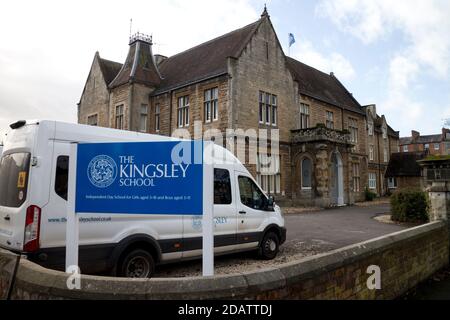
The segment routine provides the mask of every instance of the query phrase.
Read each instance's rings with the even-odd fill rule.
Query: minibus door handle
[[[10,216],[8,215],[4,217],[4,220],[9,221],[10,221]]]
[[[246,214],[246,211],[239,211],[239,214]]]

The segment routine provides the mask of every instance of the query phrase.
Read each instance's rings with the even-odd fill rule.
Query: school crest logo
[[[117,171],[118,171],[116,162],[110,157],[105,155],[99,155],[92,159],[88,166],[88,170],[87,174],[90,181],[93,185],[99,188],[105,188],[111,185],[115,180],[117,176]]]

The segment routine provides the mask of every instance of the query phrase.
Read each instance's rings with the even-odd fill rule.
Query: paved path
[[[312,213],[294,214],[285,215],[288,232],[287,240],[295,240],[304,242],[310,244],[320,245],[330,249],[334,249],[375,238],[387,234],[406,229],[406,227],[392,224],[381,223],[373,219],[377,215],[390,212],[390,208],[389,204],[382,204],[365,208],[356,206],[324,210]]]

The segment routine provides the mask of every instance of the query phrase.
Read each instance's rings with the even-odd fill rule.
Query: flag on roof
[[[291,47],[296,41],[294,35],[291,33],[289,33],[289,47]]]

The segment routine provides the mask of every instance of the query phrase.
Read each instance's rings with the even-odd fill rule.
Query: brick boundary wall
[[[20,261],[11,296],[12,299],[232,299],[236,298],[253,299],[392,299],[400,296],[444,267],[449,264],[449,234],[448,225],[444,222],[438,221],[350,246],[327,253],[307,258],[262,271],[204,278],[152,279],[127,279],[90,276],[82,276],[82,290],[68,290],[66,286],[67,275],[62,272],[45,269],[23,258]],[[0,248],[0,298],[6,298],[17,256]],[[371,265],[378,265],[381,269],[381,290],[369,290],[366,285],[369,275],[366,268]]]

